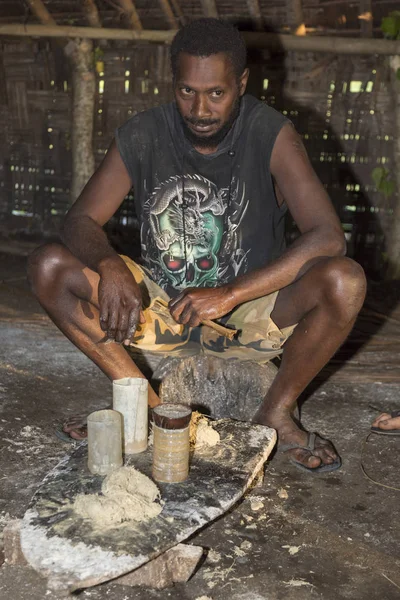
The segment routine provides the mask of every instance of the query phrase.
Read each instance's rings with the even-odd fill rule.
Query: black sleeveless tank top
[[[283,125],[289,121],[276,110],[246,94],[242,99],[238,117],[215,153],[206,155],[199,153],[185,137],[180,115],[174,102],[135,115],[116,131],[117,148],[132,180],[136,211],[140,221],[142,258],[153,279],[172,296],[186,287],[213,287],[227,283],[239,275],[262,267],[282,254],[285,247],[284,226],[285,205],[279,207],[275,194],[269,165],[272,151],[276,138]]]

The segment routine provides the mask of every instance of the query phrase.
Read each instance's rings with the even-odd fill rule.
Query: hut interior
[[[312,599],[393,600],[400,597],[398,493],[400,489],[398,436],[369,435],[372,421],[379,412],[399,410],[400,306],[400,0],[0,0],[0,437],[0,597],[27,600],[59,599],[59,590],[49,590],[45,579],[27,565],[18,542],[20,522],[43,478],[71,448],[54,434],[69,416],[109,407],[112,383],[54,326],[32,295],[26,277],[26,256],[43,241],[57,240],[62,218],[106,153],[116,128],[136,113],[172,99],[169,44],[178,27],[202,16],[217,16],[238,25],[248,44],[249,92],[288,116],[300,133],[314,167],[339,213],[350,255],[364,267],[369,282],[367,300],[348,339],[299,400],[301,423],[333,440],[344,462],[340,470],[320,476],[302,472],[275,456],[265,469],[265,476],[227,513],[187,541],[205,549],[200,565],[191,579],[163,590],[158,566],[138,588],[126,581],[110,581],[72,595],[83,600],[166,600],[308,600]],[[105,229],[118,252],[139,240],[132,190]],[[297,236],[296,226],[288,218],[287,229],[289,242]]]
[[[251,75],[249,91],[288,116],[302,135],[314,167],[331,197],[340,216],[348,243],[348,253],[361,263],[371,276],[379,279],[387,272],[388,247],[398,195],[396,191],[395,125],[396,99],[388,57],[377,54],[340,54],[325,52],[272,50],[262,46],[248,50]],[[3,173],[0,190],[0,212],[4,230],[47,235],[56,232],[61,217],[71,204],[72,165],[72,69],[57,39],[42,37],[12,37],[4,29],[0,38],[0,121],[3,134],[0,141],[0,167]],[[206,2],[199,0],[180,2],[149,0],[135,2],[138,24],[130,24],[123,5],[106,0],[86,3],[69,0],[52,0],[41,3],[55,24],[64,26],[116,28],[164,32],[214,10],[218,16],[238,24],[243,31],[295,32],[304,37],[382,37],[381,23],[397,6],[392,0],[350,1],[326,0],[304,0],[296,14],[296,2],[285,0],[270,2],[257,1]],[[167,44],[148,41],[94,40],[93,69],[96,77],[92,143],[94,164],[98,165],[106,152],[116,128],[133,114],[171,99],[171,79]],[[37,25],[39,17],[24,0],[5,0],[0,5],[0,27],[8,24]],[[113,240],[120,245],[136,221],[131,193],[108,228]],[[290,237],[296,235],[294,228],[289,226]]]

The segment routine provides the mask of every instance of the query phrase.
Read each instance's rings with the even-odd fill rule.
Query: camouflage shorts
[[[175,322],[165,305],[170,299],[167,293],[152,280],[143,268],[136,264],[129,257],[121,256],[134,276],[141,289],[143,302],[143,310],[146,322],[139,325],[131,345],[144,351],[160,353],[165,356],[172,355],[182,357],[203,353],[224,358],[236,358],[264,363],[280,355],[283,350],[282,346],[293,332],[295,325],[280,330],[269,316],[273,310],[278,292],[244,303],[234,310],[225,324],[228,328],[240,329],[240,334],[233,341],[206,326],[192,328]]]

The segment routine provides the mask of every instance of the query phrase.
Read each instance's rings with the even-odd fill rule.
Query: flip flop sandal
[[[334,462],[329,464],[322,464],[315,468],[307,467],[300,462],[293,459],[289,459],[289,462],[299,469],[306,472],[314,474],[331,472],[339,469],[342,465],[341,458],[338,456]],[[299,444],[291,443],[293,444],[284,444],[278,447],[278,452],[281,454],[289,450],[298,448],[306,450],[313,454],[316,448],[315,443],[317,439],[324,440],[316,433],[308,433],[308,441],[306,446]]]
[[[375,426],[370,428],[370,432],[381,435],[400,436],[400,428],[397,428],[385,430]],[[400,410],[395,410],[390,413],[391,418],[395,418],[400,417]]]

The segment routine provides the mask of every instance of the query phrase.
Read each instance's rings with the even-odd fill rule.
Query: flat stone
[[[4,555],[5,562],[10,565],[15,565],[24,566],[28,564],[22,551],[20,534],[21,528],[21,519],[16,519],[8,522],[3,531]]]
[[[175,583],[183,583],[187,582],[193,573],[203,554],[203,547],[181,544],[177,545],[133,572],[118,578],[113,582],[126,586],[143,586],[155,589],[162,589],[171,586]]]
[[[71,509],[77,494],[100,493],[103,477],[91,475],[87,467],[87,444],[83,443],[64,458],[47,476],[33,498],[21,524],[21,548],[29,564],[49,580],[49,588],[59,594],[93,586],[132,572],[188,538],[196,531],[222,515],[240,499],[266,461],[276,441],[276,432],[270,428],[245,422],[222,419],[211,423],[221,437],[218,446],[201,448],[195,451],[191,459],[189,477],[180,484],[158,484],[163,504],[162,512],[155,518],[145,522],[126,522],[113,528],[94,527],[90,521],[80,517]],[[125,466],[133,466],[151,478],[152,448],[142,453],[125,457]]]
[[[196,355],[184,359],[168,358],[160,362],[153,375],[153,379],[161,381],[161,395],[164,402],[176,402],[188,404],[217,419],[224,418],[230,418],[245,421],[250,421],[267,393],[278,371],[277,367],[271,363],[260,365],[252,361],[242,361],[235,359],[222,359],[205,355]]]

